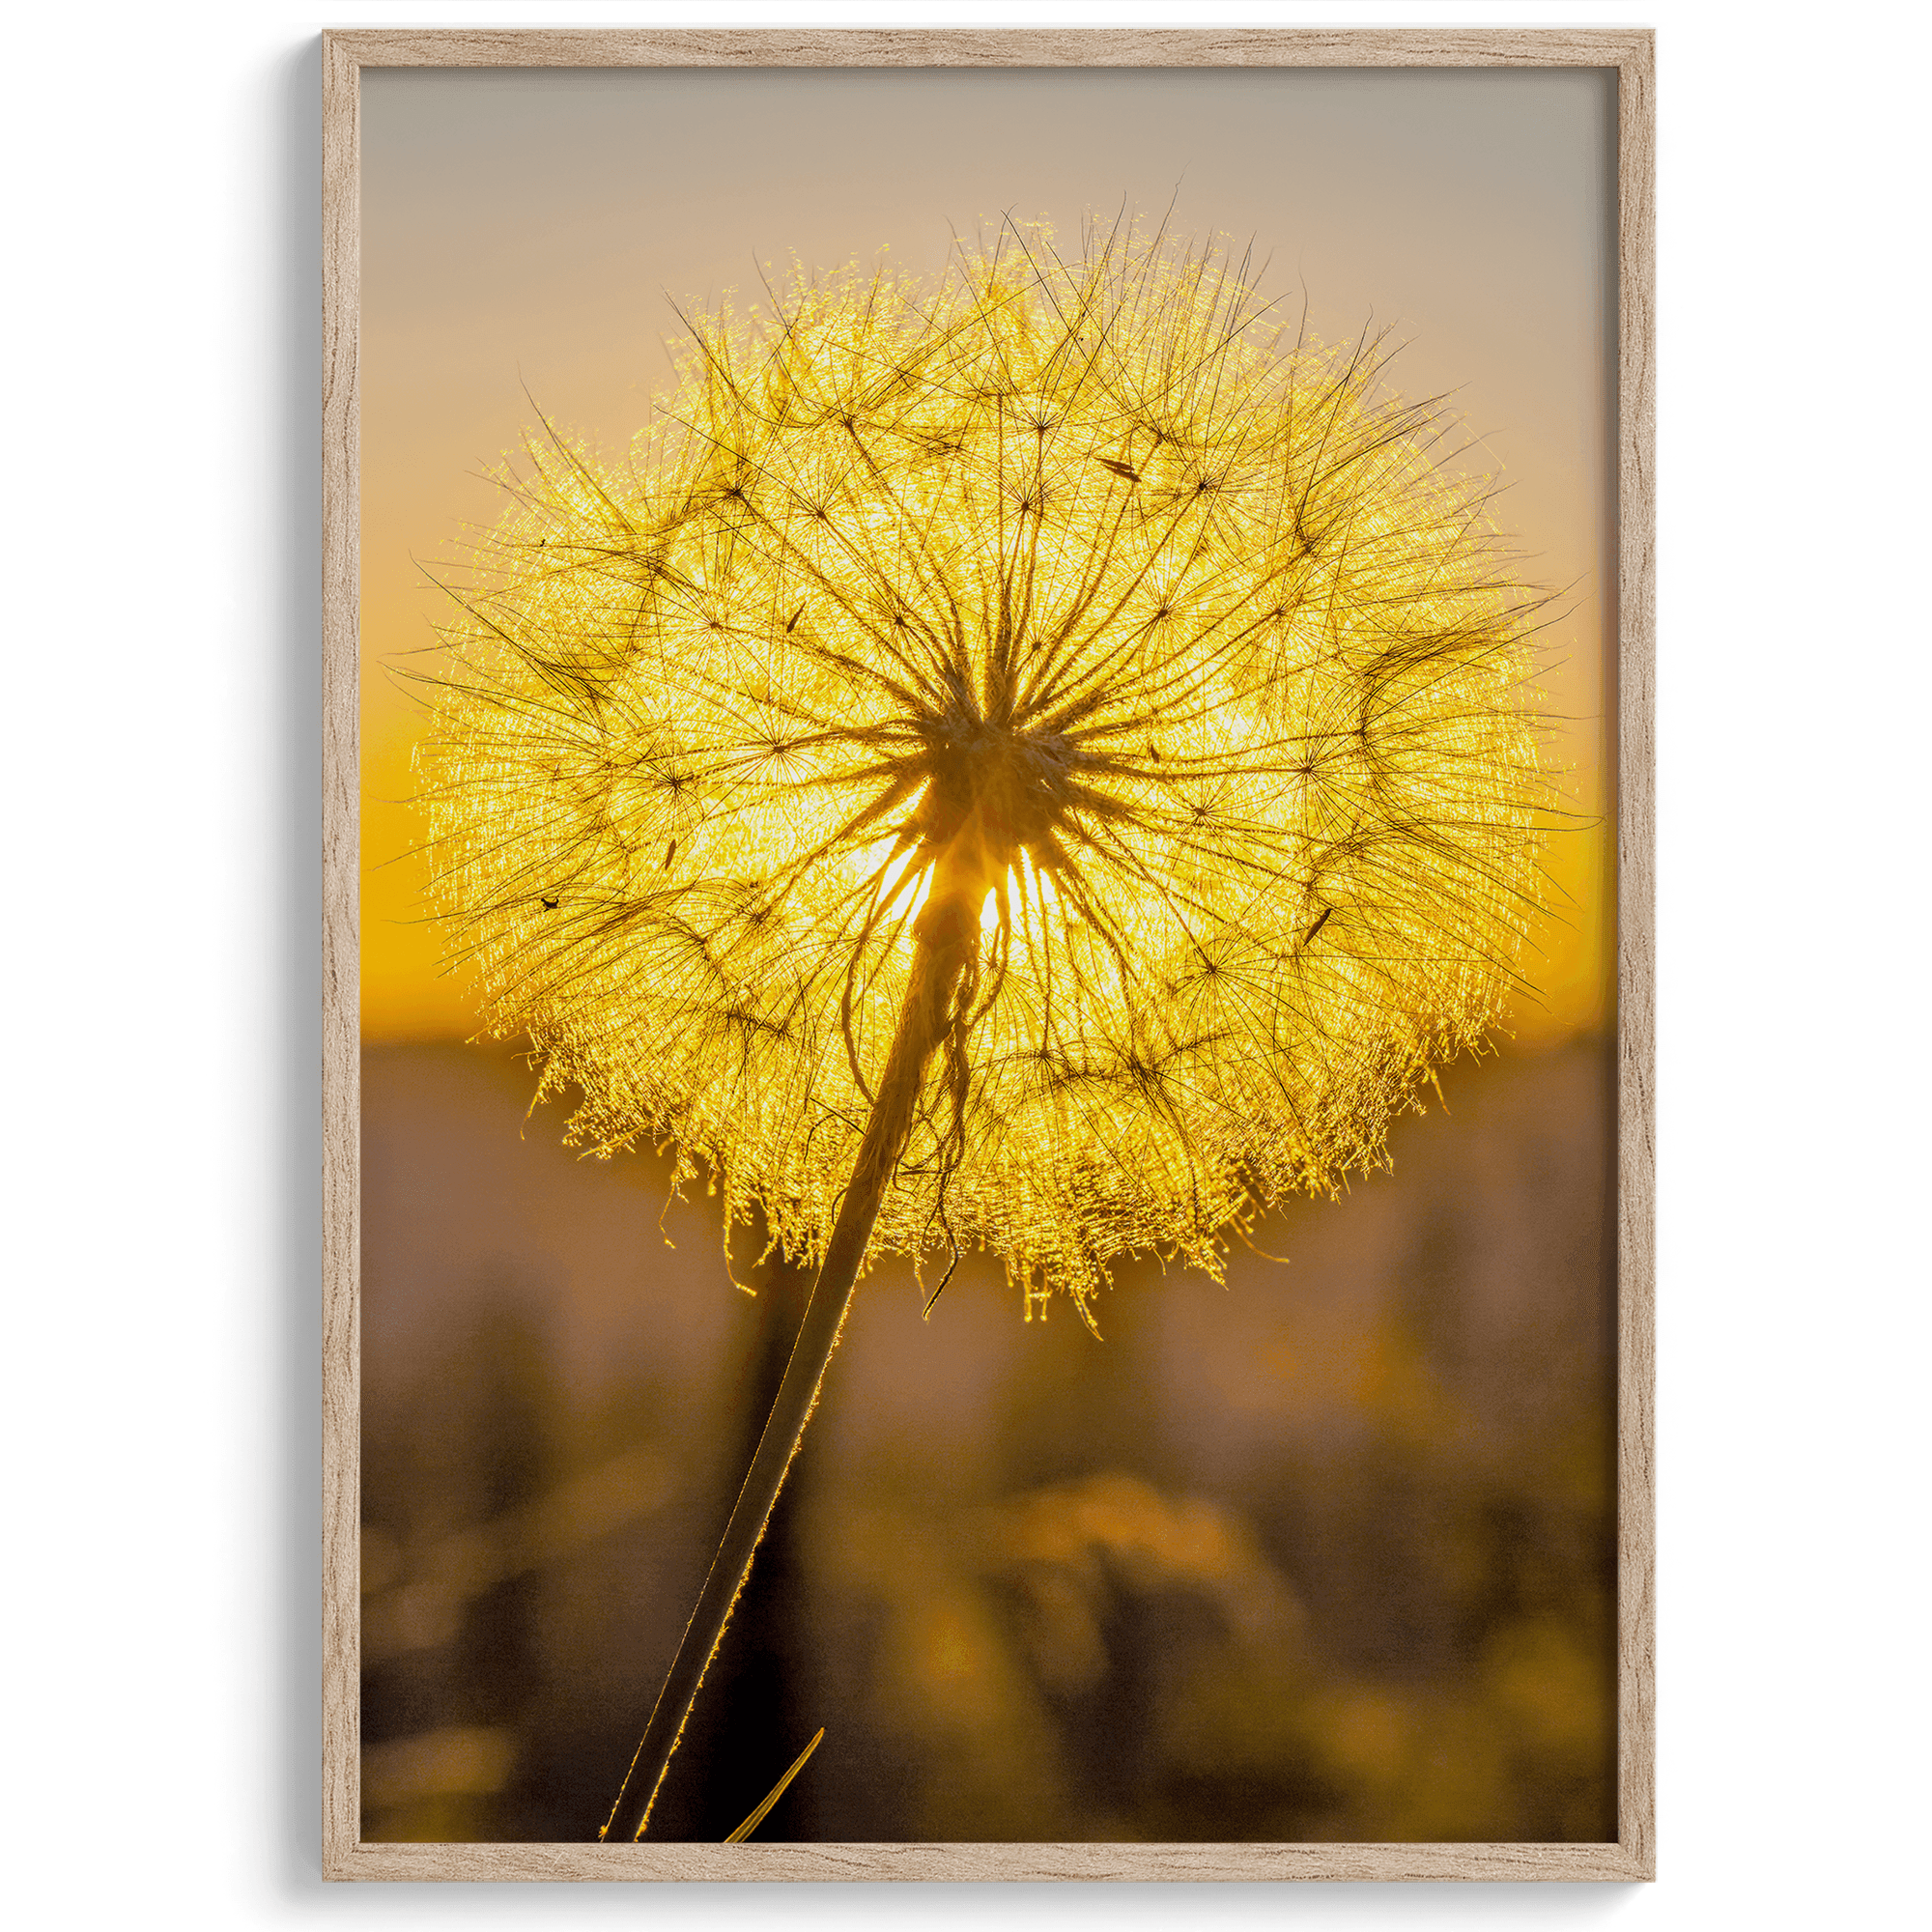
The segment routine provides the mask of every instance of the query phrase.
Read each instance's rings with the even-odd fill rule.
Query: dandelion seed
[[[821,1341],[829,1357],[852,1278],[878,1253],[997,1252],[1029,1318],[1065,1293],[1089,1320],[1114,1257],[1151,1248],[1219,1276],[1224,1240],[1260,1208],[1380,1159],[1388,1120],[1436,1063],[1476,1042],[1497,1015],[1536,901],[1540,773],[1526,682],[1536,596],[1516,582],[1484,514],[1486,486],[1442,462],[1448,415],[1385,394],[1379,342],[1330,350],[1283,331],[1223,259],[1114,230],[1066,259],[1039,229],[1010,230],[927,285],[884,270],[799,279],[772,321],[697,320],[676,391],[621,470],[553,436],[507,480],[520,507],[485,541],[421,761],[437,905],[462,936],[494,1032],[527,1036],[541,1056],[541,1091],[581,1090],[572,1137],[603,1152],[647,1139],[716,1175],[729,1218],[761,1215],[787,1255],[846,1277]],[[715,1584],[726,1615],[743,1565]]]
[[[519,514],[495,533],[422,760],[440,906],[467,935],[493,1030],[531,1037],[548,1090],[582,1090],[573,1136],[602,1151],[665,1139],[717,1171],[732,1216],[761,1211],[794,1259],[821,1260],[913,974],[916,920],[881,890],[885,853],[901,884],[945,873],[974,915],[946,1056],[886,1191],[869,1252],[929,1247],[941,1198],[952,1236],[1090,1305],[1114,1254],[1160,1246],[1212,1272],[1230,1216],[1378,1159],[1387,1120],[1430,1065],[1475,1041],[1496,1015],[1534,899],[1540,772],[1523,695],[1531,597],[1508,580],[1482,519],[1481,487],[1439,467],[1440,412],[1380,399],[1378,355],[1282,344],[1220,262],[1110,239],[1068,263],[1036,230],[958,265],[940,287],[856,273],[801,285],[764,329],[700,322],[678,393],[626,472],[604,473],[570,446],[535,446]],[[1152,419],[1165,427],[1141,468],[1098,458],[1147,496],[1094,479],[1086,452]],[[1178,1007],[1158,990],[1211,955],[1223,962],[1216,992]],[[568,916],[535,921],[531,886],[567,879]],[[1336,533],[1311,565],[1297,530]],[[1342,912],[1319,968],[1303,951]]]

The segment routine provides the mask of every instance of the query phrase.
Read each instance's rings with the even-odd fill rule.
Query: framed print
[[[1637,31],[343,32],[326,37],[326,1874],[342,1879],[1641,1879],[1651,1876],[1651,36]]]

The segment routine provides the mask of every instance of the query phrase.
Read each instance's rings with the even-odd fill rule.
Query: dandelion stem
[[[710,1662],[718,1649],[838,1341],[874,1222],[914,1124],[927,1064],[952,1025],[953,999],[977,927],[978,908],[968,893],[936,883],[921,921],[905,999],[861,1147],[784,1376],[695,1610],[610,1818],[598,1835],[603,1842],[628,1842],[640,1836]]]

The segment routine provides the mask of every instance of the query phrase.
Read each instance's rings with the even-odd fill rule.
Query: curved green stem
[[[964,900],[950,896],[923,913],[904,1004],[853,1171],[782,1380],[728,1523],[653,1713],[600,1840],[624,1843],[640,1836],[709,1663],[719,1646],[791,1462],[809,1421],[853,1296],[871,1230],[916,1119],[926,1065],[951,1026],[953,996],[972,938]]]

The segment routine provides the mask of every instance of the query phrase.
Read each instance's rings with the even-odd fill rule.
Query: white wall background
[[[6,1124],[9,1269],[4,1889],[19,1923],[38,1927],[898,1921],[1658,1927],[1906,1924],[1927,1797],[1923,1425],[1926,1369],[1925,26],[1901,5],[344,5],[323,14],[286,0],[105,4],[17,17],[9,33],[3,670],[7,941],[0,952],[13,1071]],[[691,1889],[322,1888],[317,1878],[318,47],[325,23],[1655,23],[1662,28],[1662,1881],[1655,1888]]]

